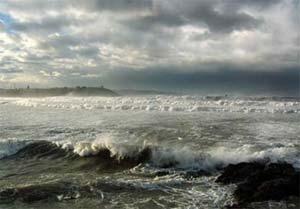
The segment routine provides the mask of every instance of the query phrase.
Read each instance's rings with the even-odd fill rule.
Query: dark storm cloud
[[[95,3],[97,9],[104,10],[122,11],[123,10],[132,10],[151,9],[152,7],[152,1],[150,0],[96,0]]]
[[[277,72],[273,72],[268,70],[254,71],[251,69],[245,69],[242,71],[239,69],[222,69],[215,71],[205,71],[207,72],[199,71],[185,72],[178,70],[176,71],[168,69],[147,70],[142,72],[134,71],[111,72],[107,74],[107,78],[103,79],[113,79],[122,86],[126,86],[126,88],[139,88],[162,89],[175,92],[180,92],[209,93],[224,94],[228,93],[255,94],[259,93],[267,95],[287,95],[300,96],[299,90],[300,76],[300,68],[286,68],[288,69],[283,69]]]
[[[261,22],[261,20],[255,18],[249,15],[242,12],[228,13],[222,13],[215,10],[212,6],[208,7],[201,7],[195,9],[193,12],[189,13],[191,15],[186,18],[189,18],[196,22],[202,22],[207,25],[209,29],[213,31],[226,32],[230,32],[234,30],[246,29],[250,29],[258,26]]]
[[[277,4],[280,3],[281,0],[241,0],[227,0],[225,4],[227,4],[227,7],[232,7],[234,8],[244,6],[250,6],[258,8],[264,8],[272,6]]]
[[[39,0],[14,1],[14,0],[7,3],[10,8],[14,7],[14,10],[36,12],[41,11],[56,10],[74,8],[87,10],[92,11],[130,11],[134,10],[135,11],[143,9],[152,9],[152,0],[47,0],[43,1]]]
[[[139,28],[142,30],[152,30],[153,27],[160,26],[175,27],[182,26],[188,24],[204,26],[208,27],[212,32],[230,32],[234,30],[255,28],[261,24],[262,20],[245,13],[238,10],[232,11],[228,13],[224,13],[223,11],[218,11],[215,6],[217,1],[214,0],[210,1],[197,1],[193,0],[181,1],[173,0],[175,1],[169,1],[169,7],[162,5],[158,4],[157,9],[153,8],[153,14],[142,17],[134,17],[131,19],[125,21],[131,27]]]
[[[236,29],[244,29],[257,27],[261,22],[262,20],[256,18],[237,9],[229,13],[225,13],[216,9],[216,5],[220,5],[220,1],[213,0],[209,1],[205,0],[201,1],[193,0],[182,1],[174,0],[173,1],[167,0],[163,3],[165,1],[157,1],[154,3],[150,0],[121,0],[117,1],[105,0],[91,0],[87,1],[79,0],[67,1],[66,7],[84,8],[94,12],[110,11],[112,12],[127,11],[134,12],[132,17],[127,20],[121,21],[121,23],[128,22],[128,27],[138,27],[144,30],[146,29],[151,30],[151,27],[157,25],[163,25],[169,27],[175,27],[189,24],[204,25],[213,31],[224,32],[229,32]],[[32,30],[59,31],[61,28],[73,25],[80,27],[83,23],[81,19],[71,20],[73,19],[62,14],[54,17],[49,17],[30,22],[17,22],[12,25],[15,30],[25,31]],[[151,15],[147,15],[142,17],[133,15],[138,12],[145,10],[153,11]],[[233,1],[224,4],[231,7],[244,5],[249,3],[245,2],[245,4],[237,3]],[[61,9],[58,6],[63,3],[52,3],[47,5],[51,8]],[[44,9],[47,9],[43,3],[38,3],[34,8],[40,7]],[[22,3],[20,4],[25,6],[29,4]],[[22,9],[21,5],[16,6]],[[266,5],[269,3],[264,3],[262,5]],[[259,3],[251,3],[255,5]]]
[[[268,9],[269,9],[274,6],[278,5],[278,4],[283,2],[285,0],[225,0],[227,1],[222,1],[221,6],[220,6],[225,13],[235,13],[235,12],[245,8],[254,10],[255,11],[262,11]]]

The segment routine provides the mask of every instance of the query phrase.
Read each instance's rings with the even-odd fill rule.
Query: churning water
[[[166,96],[98,97],[4,98],[0,98],[0,190],[4,188],[45,188],[41,191],[50,191],[52,195],[50,199],[31,203],[19,199],[15,201],[0,200],[0,208],[204,208],[220,208],[234,200],[231,195],[234,185],[222,186],[213,181],[220,173],[220,169],[228,164],[255,160],[286,161],[293,164],[296,168],[300,168],[300,100],[295,98],[278,98],[262,97],[242,98],[183,96]],[[268,202],[266,206],[275,208],[298,207],[294,203],[284,202],[276,203]],[[262,202],[248,206],[252,208],[267,208]]]

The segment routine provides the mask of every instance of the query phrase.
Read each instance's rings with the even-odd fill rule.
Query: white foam
[[[91,142],[79,142],[74,144],[68,143],[60,144],[61,147],[74,150],[74,152],[82,156],[96,155],[100,150],[107,149],[111,151],[111,156],[120,159],[127,157],[134,157],[146,147],[151,148],[152,152],[150,163],[155,167],[162,167],[170,165],[178,169],[187,169],[196,170],[200,169],[208,171],[213,171],[220,167],[241,162],[245,162],[268,159],[272,162],[285,161],[294,165],[295,167],[300,168],[300,151],[298,150],[291,144],[284,146],[269,145],[269,147],[259,148],[254,145],[246,145],[239,147],[229,147],[219,146],[207,151],[197,151],[193,150],[189,147],[185,146],[169,148],[156,144],[152,144],[146,141],[142,143],[136,144],[130,143],[127,141],[116,140],[113,136],[107,135],[102,136]]]
[[[289,145],[280,147],[273,146],[263,149],[255,151],[256,148],[255,145],[245,145],[237,148],[219,147],[215,148],[209,151],[210,157],[208,164],[212,164],[211,167],[221,162],[223,165],[234,164],[241,162],[247,162],[251,161],[268,159],[272,162],[285,161],[294,165],[295,167],[300,168],[300,158],[299,160],[300,152],[293,145]]]
[[[145,145],[144,146],[132,145],[128,144],[125,140],[121,141],[108,134],[103,134],[100,136],[95,140],[91,142],[78,142],[74,144],[70,142],[57,142],[56,144],[60,146],[65,149],[72,150],[77,154],[83,157],[97,154],[102,150],[107,148],[110,152],[112,157],[114,157],[118,159],[121,159],[127,157],[135,157],[138,153],[144,149]]]
[[[162,96],[133,96],[111,97],[59,97],[37,98],[1,98],[1,102],[9,102],[15,105],[35,108],[40,107],[62,109],[78,109],[93,110],[95,109],[109,111],[146,111],[179,112],[215,111],[218,112],[231,112],[254,113],[300,113],[300,101],[281,101],[265,100],[261,101],[254,98],[250,99],[238,98],[224,98],[217,100],[194,96],[170,96],[164,95]]]
[[[111,156],[120,159],[137,156],[145,147],[150,148],[152,151],[151,159],[149,163],[155,167],[162,167],[170,165],[176,169],[181,169],[196,170],[200,169],[208,171],[213,171],[220,167],[241,162],[245,162],[268,159],[272,162],[285,161],[294,165],[295,167],[300,169],[300,151],[292,144],[283,145],[271,144],[262,148],[255,145],[246,145],[239,147],[232,147],[218,146],[206,151],[194,151],[191,147],[181,146],[171,148],[145,141],[142,143],[129,143],[129,141],[119,139],[107,134],[99,136],[96,140],[83,142],[66,142],[60,141],[55,143],[64,149],[72,151],[83,157],[95,155],[104,149],[108,149],[111,153]],[[14,154],[20,149],[27,145],[30,141],[10,140],[0,141],[0,159],[6,156]]]

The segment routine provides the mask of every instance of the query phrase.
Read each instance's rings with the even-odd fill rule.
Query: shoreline
[[[119,96],[119,94],[109,89],[102,87],[76,87],[74,88],[64,87],[62,88],[38,88],[16,89],[0,89],[0,97],[46,97],[65,96],[69,95],[80,96]]]

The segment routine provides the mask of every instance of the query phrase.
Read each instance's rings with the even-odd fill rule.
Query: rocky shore
[[[241,163],[233,165],[229,165],[225,168],[223,172],[215,181],[221,184],[230,184],[234,183],[238,185],[237,186],[233,194],[235,199],[237,203],[226,208],[243,208],[243,206],[248,204],[252,202],[258,202],[272,200],[278,201],[287,199],[292,196],[300,197],[299,193],[300,187],[300,172],[295,170],[295,168],[290,164],[284,162],[278,163],[248,162],[250,163]]]
[[[66,95],[73,96],[110,96],[108,97],[115,96],[120,96],[117,93],[109,89],[102,87],[84,87],[77,86],[79,87],[71,88],[67,87],[61,88],[39,88],[7,89],[0,89],[0,97],[47,97],[64,96],[68,96]]]

